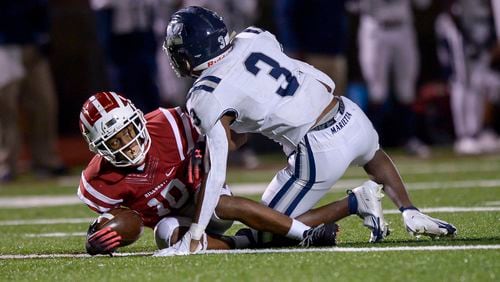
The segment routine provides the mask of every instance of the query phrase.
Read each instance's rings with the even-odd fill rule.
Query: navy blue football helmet
[[[195,6],[192,6],[181,9],[173,14],[167,27],[163,47],[171,59],[172,66],[178,75],[197,77],[197,72],[206,68],[211,65],[210,61],[225,52],[230,48],[231,44],[226,26],[221,17],[214,12],[204,8]]]

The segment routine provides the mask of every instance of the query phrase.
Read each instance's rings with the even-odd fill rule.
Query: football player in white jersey
[[[441,3],[443,11],[436,19],[435,25],[438,42],[438,57],[443,66],[450,90],[450,107],[452,112],[453,122],[456,138],[454,149],[457,154],[471,155],[498,151],[500,147],[499,137],[493,131],[485,127],[486,104],[490,102],[497,102],[500,98],[500,73],[492,68],[490,64],[494,59],[491,52],[497,43],[493,18],[492,2],[488,0],[448,0]]]
[[[313,208],[343,174],[350,164],[362,165],[372,179],[336,203],[349,207],[364,218],[364,224],[371,229],[373,242],[379,240],[387,234],[387,227],[380,208],[380,183],[387,194],[402,212],[405,224],[409,232],[418,235],[440,236],[455,235],[457,229],[449,223],[427,216],[414,207],[397,170],[391,160],[379,146],[377,133],[363,111],[349,99],[332,95],[335,85],[330,78],[312,66],[286,56],[282,51],[280,44],[271,33],[251,26],[235,37],[230,36],[222,19],[210,10],[194,6],[182,9],[173,14],[167,28],[164,46],[178,75],[198,77],[188,94],[187,106],[194,124],[199,132],[207,136],[211,166],[201,204],[189,230],[180,242],[165,251],[163,255],[187,254],[195,250],[218,201],[220,187],[224,184],[226,173],[226,160],[228,151],[237,148],[244,140],[243,133],[258,132],[281,144],[288,159],[288,166],[277,173],[262,196],[262,201],[270,207],[292,217],[296,217]],[[378,206],[363,214],[363,207],[378,201]]]
[[[384,109],[384,104],[387,100],[390,89],[391,73],[394,79],[394,94],[402,109],[405,114],[401,117],[403,122],[400,130],[404,135],[405,148],[410,153],[425,158],[430,155],[430,148],[419,140],[416,136],[416,129],[414,125],[415,114],[412,106],[416,97],[415,92],[419,66],[419,57],[415,31],[413,24],[413,16],[411,8],[412,3],[422,9],[430,5],[430,0],[355,0],[359,3],[360,21],[358,35],[359,61],[363,76],[367,84],[369,91],[371,118],[377,129],[382,126]]]

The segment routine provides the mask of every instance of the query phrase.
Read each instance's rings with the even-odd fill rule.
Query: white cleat
[[[402,213],[406,229],[410,235],[416,236],[417,238],[423,235],[428,236],[432,238],[438,238],[444,236],[454,237],[457,233],[457,230],[455,226],[451,224],[446,222],[429,216],[422,213],[416,209],[406,209]]]
[[[364,225],[371,230],[371,236],[369,242],[379,242],[389,235],[390,231],[384,218],[381,204],[381,200],[384,196],[382,192],[382,186],[373,181],[367,181],[361,186],[348,191],[348,193],[353,193],[356,197],[358,206],[357,213],[364,221]]]
[[[457,140],[454,145],[454,150],[457,155],[477,155],[482,153],[482,151],[480,145],[476,139],[470,138],[462,138],[458,140]]]

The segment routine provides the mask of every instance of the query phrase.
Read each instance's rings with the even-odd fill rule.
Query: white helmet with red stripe
[[[146,121],[142,112],[134,106],[131,101],[113,92],[100,92],[90,97],[84,104],[80,113],[80,129],[91,151],[102,156],[114,165],[118,167],[132,166],[141,164],[144,160],[151,144],[151,140],[148,132],[146,128]],[[133,125],[135,133],[131,141],[116,149],[112,149],[106,142],[129,125]],[[131,156],[125,152],[130,146],[134,146],[134,154]]]

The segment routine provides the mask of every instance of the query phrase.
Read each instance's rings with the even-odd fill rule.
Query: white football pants
[[[306,212],[315,206],[320,199],[324,196],[345,172],[350,164],[363,165],[372,159],[379,148],[378,135],[364,112],[353,102],[347,98],[341,97],[345,107],[343,113],[338,112],[334,118],[336,122],[332,125],[324,129],[316,131],[309,131],[303,138],[293,153],[289,156],[287,167],[279,171],[266,189],[262,197],[263,203],[274,209],[292,217],[296,217]]]

